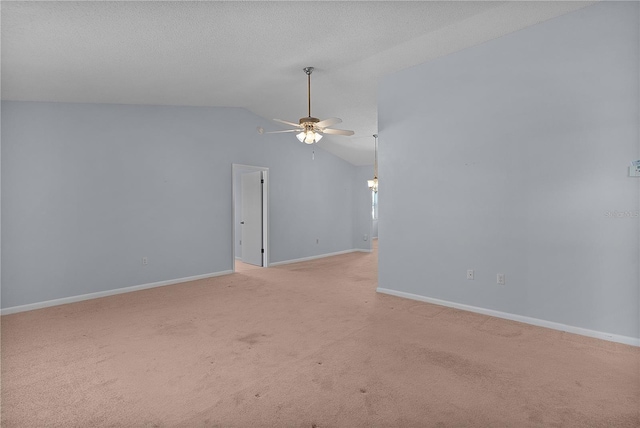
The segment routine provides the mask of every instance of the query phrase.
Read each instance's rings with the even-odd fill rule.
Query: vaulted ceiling
[[[0,9],[2,26],[1,77],[2,100],[243,107],[267,119],[277,118],[295,122],[307,114],[307,81],[302,67],[315,66],[312,78],[312,115],[319,118],[340,117],[344,122],[337,127],[356,131],[353,137],[326,135],[318,145],[356,165],[373,164],[374,134],[377,130],[376,92],[380,79],[386,75],[495,38],[585,6],[590,2],[519,2],[351,1],[347,2],[267,1],[177,1],[173,2],[133,1],[103,2],[99,1],[57,2],[3,1]],[[284,129],[274,121],[270,130]],[[295,138],[288,133],[281,138]]]

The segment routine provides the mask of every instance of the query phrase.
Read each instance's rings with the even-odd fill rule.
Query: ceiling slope
[[[343,119],[342,127],[357,132],[353,137],[327,135],[318,145],[355,165],[373,164],[373,133],[377,132],[376,90],[379,80],[386,75],[495,38],[585,6],[589,2],[403,2],[397,1],[351,2],[279,2],[267,1],[133,2],[3,1],[1,6],[2,42],[2,100],[243,107],[267,119],[278,118],[294,122],[307,114],[305,65],[316,67],[312,79],[312,115],[319,118],[338,117]],[[283,129],[274,121],[272,130]]]

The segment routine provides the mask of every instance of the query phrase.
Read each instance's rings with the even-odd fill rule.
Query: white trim
[[[376,291],[381,293],[395,296],[434,304],[496,317],[561,331],[624,344],[633,346],[640,347],[640,338],[619,335],[592,330],[534,318],[478,307],[452,302],[394,290],[379,287]]]
[[[231,274],[234,272],[230,270],[188,277],[145,284],[97,292],[46,301],[24,305],[0,309],[0,315],[6,315],[60,305],[98,298],[131,292],[152,288],[170,285],[197,280]]]
[[[345,254],[355,252],[371,252],[371,250],[357,249],[351,249],[349,250],[345,250],[332,253],[328,253],[314,256],[306,257],[302,258],[276,262],[271,262],[269,266],[275,266],[295,263],[313,260],[328,257]]]
[[[235,165],[239,167],[251,169],[254,169],[254,171],[264,170],[268,170],[269,168],[267,167],[251,165],[247,165],[243,164],[232,163],[232,166]]]

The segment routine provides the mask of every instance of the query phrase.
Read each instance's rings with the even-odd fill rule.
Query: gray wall
[[[302,145],[290,135],[258,135],[255,127],[276,128],[273,124],[242,109],[15,102],[2,102],[2,308],[6,308],[125,287],[232,270],[232,228],[231,163],[270,167],[270,204],[271,262],[290,260],[354,248],[354,193],[356,167],[315,146]],[[141,257],[148,257],[149,265],[142,266]]]
[[[379,92],[380,180],[385,189],[380,196],[379,284],[382,288],[633,338],[639,338],[639,234],[640,180],[626,176],[629,162],[639,157],[639,14],[637,2],[604,2],[384,78]],[[496,285],[496,273],[506,273],[506,286]],[[475,269],[475,281],[465,280],[466,269]],[[607,215],[613,211],[628,212],[630,216]]]

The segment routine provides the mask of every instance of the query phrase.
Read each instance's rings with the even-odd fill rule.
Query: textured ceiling
[[[242,1],[112,2],[22,2],[2,1],[0,13],[2,26],[1,79],[3,100],[244,107],[264,118],[277,118],[295,122],[307,114],[305,65],[316,67],[312,77],[312,115],[319,118],[340,117],[344,122],[337,127],[356,131],[354,137],[326,136],[318,145],[356,165],[373,164],[373,133],[377,132],[376,92],[379,80],[383,76],[486,41],[585,6],[586,2],[401,2],[397,1],[305,2]],[[270,130],[283,129],[274,121]],[[282,138],[295,138],[290,134],[283,134]]]

